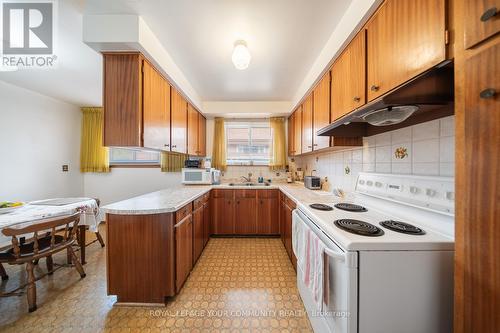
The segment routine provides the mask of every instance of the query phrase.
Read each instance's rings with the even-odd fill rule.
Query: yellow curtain
[[[270,118],[270,125],[272,129],[273,137],[273,145],[271,153],[270,166],[270,170],[282,170],[286,168],[287,160],[286,144],[285,127],[285,118],[281,117],[276,118]]]
[[[180,172],[181,170],[184,166],[185,160],[187,159],[187,155],[182,154],[173,152],[162,152],[161,155],[161,160],[160,164],[162,173],[163,172]]]
[[[215,118],[214,133],[214,137],[212,157],[211,166],[216,169],[223,171],[225,171],[227,166],[226,161],[226,152],[225,131],[224,118]]]
[[[83,115],[82,128],[80,166],[81,172],[109,172],[109,155],[108,148],[103,146],[104,118],[104,110],[100,107],[83,107],[82,110]]]

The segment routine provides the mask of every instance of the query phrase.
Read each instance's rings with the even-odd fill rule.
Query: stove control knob
[[[382,183],[380,182],[375,182],[375,186],[380,188],[382,185]]]
[[[455,196],[453,191],[447,191],[446,194],[446,199],[450,200],[451,201],[455,199]]]
[[[436,191],[432,189],[426,189],[426,195],[430,197],[434,197],[436,195]]]
[[[417,194],[419,192],[419,188],[415,186],[411,186],[410,189],[410,193],[415,194]]]
[[[373,184],[373,182],[371,181],[367,181],[367,185],[370,186],[374,185]]]
[[[365,181],[363,180],[359,180],[359,184],[361,185],[365,184]]]

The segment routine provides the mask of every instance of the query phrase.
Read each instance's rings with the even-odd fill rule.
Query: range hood
[[[326,127],[319,130],[316,135],[325,136],[354,137],[368,136],[447,116],[453,114],[454,84],[453,65],[452,61],[446,61],[392,90],[335,121]]]

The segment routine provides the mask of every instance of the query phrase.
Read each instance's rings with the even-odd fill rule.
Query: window
[[[109,158],[111,166],[116,165],[156,165],[160,164],[160,153],[154,151],[142,150],[126,148],[109,148]]]
[[[228,121],[225,126],[226,131],[227,165],[269,165],[272,146],[272,132],[268,121],[264,122],[255,121],[253,122],[245,121]]]

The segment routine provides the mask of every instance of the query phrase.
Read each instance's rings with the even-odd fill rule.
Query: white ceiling
[[[202,99],[206,101],[270,101],[291,100],[301,83],[338,23],[352,0],[144,0],[59,0],[58,58],[58,68],[51,70],[38,71],[32,70],[22,70],[12,73],[0,72],[0,79],[78,105],[101,105],[102,91],[102,65],[100,55],[81,42],[82,14],[140,14]],[[237,71],[230,61],[234,40],[245,39],[252,56],[251,64],[246,71]]]
[[[85,9],[85,14],[136,14],[141,16],[172,57],[174,61],[203,100],[224,100],[229,101],[254,100],[290,100],[347,8],[351,0],[184,0],[156,0],[142,1],[120,0],[88,0]],[[231,56],[234,40],[245,39],[252,56],[251,64],[247,70],[242,71],[236,70],[231,62]]]

